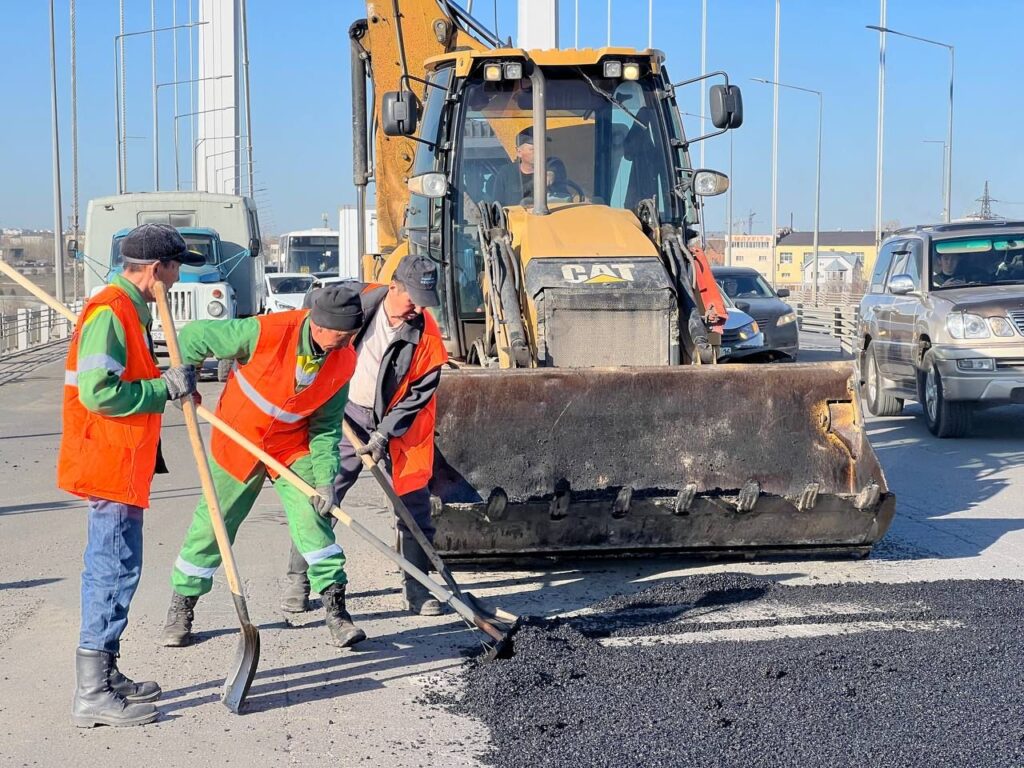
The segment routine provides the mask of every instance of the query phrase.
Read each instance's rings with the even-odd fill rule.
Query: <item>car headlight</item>
[[[953,339],[978,339],[989,338],[991,334],[988,326],[983,318],[977,315],[968,313],[960,313],[947,316],[946,324],[947,330]]]
[[[777,326],[782,326],[790,324],[797,320],[797,316],[795,312],[791,311],[781,316],[777,319]]]
[[[226,309],[224,304],[222,302],[214,300],[209,302],[207,306],[207,312],[211,317],[218,318],[224,314]]]
[[[1015,331],[1013,325],[1004,317],[996,316],[988,318],[988,323],[994,335],[998,337],[1011,337],[1015,336]]]
[[[740,340],[745,341],[755,337],[759,332],[759,328],[756,321],[741,327],[738,331],[738,336]]]

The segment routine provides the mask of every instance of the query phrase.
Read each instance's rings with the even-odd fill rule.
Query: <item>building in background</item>
[[[863,258],[860,254],[836,250],[823,251],[819,250],[818,279],[819,291],[849,291],[865,288],[864,279]],[[802,263],[803,285],[809,286],[814,284],[814,260],[813,251],[804,258]]]
[[[837,254],[846,254],[852,259],[851,263],[858,263],[861,274],[870,274],[877,255],[874,230],[819,231],[818,249],[821,259],[819,263],[819,279],[822,286],[826,281],[821,275],[822,265],[832,262],[827,258],[834,253],[840,262],[847,262],[846,257]],[[814,282],[811,276],[805,276],[803,266],[809,264],[813,273],[814,235],[813,231],[792,231],[784,229],[779,232],[776,250],[778,260],[777,269],[777,281],[780,286],[797,286],[804,282],[809,285]]]

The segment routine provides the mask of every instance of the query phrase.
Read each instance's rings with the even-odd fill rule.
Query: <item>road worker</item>
[[[435,411],[435,393],[447,355],[436,321],[423,309],[439,305],[437,264],[423,256],[407,256],[402,260],[389,284],[357,284],[366,322],[355,342],[357,364],[351,381],[345,415],[357,437],[365,444],[361,452],[370,454],[390,476],[395,489],[428,539],[433,540],[428,483],[433,472]],[[291,612],[307,611],[311,572],[300,551],[293,546],[288,566],[288,582],[281,609]],[[351,443],[343,437],[340,444],[340,469],[332,487],[338,499],[342,499],[359,476],[363,464]],[[423,586],[403,572],[403,593],[406,609],[418,615],[440,615],[442,606]],[[430,566],[428,558],[405,525],[398,521],[398,552],[425,573]]]
[[[148,507],[153,473],[166,472],[160,449],[161,416],[168,402],[195,392],[195,371],[189,366],[171,367],[162,374],[157,366],[151,334],[152,317],[147,303],[153,301],[157,281],[169,288],[177,281],[181,264],[200,266],[204,258],[190,252],[177,230],[166,224],[143,224],[122,240],[123,271],[86,304],[77,321],[66,361],[63,409],[63,429],[58,462],[58,487],[88,500],[87,540],[81,583],[81,628],[76,660],[77,685],[72,708],[73,722],[80,727],[140,725],[158,717],[154,703],[162,692],[156,682],[133,682],[117,668],[121,636],[126,626],[130,605],[140,579],[143,555],[143,510]]]
[[[322,596],[326,624],[333,644],[347,648],[365,639],[365,633],[354,625],[345,605],[346,582],[345,557],[327,518],[335,501],[334,480],[338,472],[341,422],[357,357],[350,344],[364,321],[360,298],[354,289],[340,284],[321,290],[311,308],[228,321],[196,321],[184,327],[179,335],[184,361],[197,364],[209,357],[236,361],[217,407],[217,415],[316,488],[320,494],[311,501],[293,485],[271,473],[273,486],[283,504],[292,540],[308,567],[313,586]],[[205,499],[200,500],[172,572],[172,597],[161,641],[166,647],[191,644],[194,609],[200,596],[209,592],[221,560]],[[232,540],[258,496],[269,471],[260,461],[215,430],[211,445],[211,471],[228,534]]]

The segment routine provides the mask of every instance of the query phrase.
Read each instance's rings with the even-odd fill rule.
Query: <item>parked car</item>
[[[736,306],[731,299],[725,296],[725,302],[728,308],[728,317],[722,333],[722,342],[718,358],[719,362],[733,362],[745,359],[749,360],[755,357],[763,357],[765,350],[764,335],[755,319]]]
[[[267,306],[267,312],[286,311],[302,307],[303,300],[306,293],[315,280],[311,275],[300,273],[274,273],[265,275],[268,295]]]
[[[789,290],[784,288],[775,291],[757,270],[747,267],[734,267],[714,266],[711,271],[722,291],[742,310],[746,312],[756,320],[765,338],[764,355],[767,359],[796,361],[799,351],[798,327],[794,310],[781,299],[789,296]]]
[[[927,427],[938,437],[961,437],[970,430],[972,414],[979,407],[1024,402],[1024,221],[975,221],[915,227],[898,231],[882,243],[868,290],[860,305],[859,336],[861,386],[868,411],[877,416],[899,415],[907,399],[920,402]]]

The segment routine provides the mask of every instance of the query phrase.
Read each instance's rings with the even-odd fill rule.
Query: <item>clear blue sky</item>
[[[249,0],[250,46],[257,189],[265,227],[277,232],[320,225],[321,211],[336,221],[337,205],[353,201],[347,27],[366,10],[361,0]],[[888,27],[956,45],[957,64],[954,127],[953,216],[976,210],[984,181],[989,179],[997,213],[1024,216],[1024,196],[1016,182],[1024,167],[1020,144],[1024,107],[1018,95],[1019,52],[1012,31],[1024,28],[1024,2],[986,0],[972,9],[954,0],[889,0]],[[879,0],[782,0],[781,81],[824,91],[822,228],[872,229],[874,220],[878,35],[863,26],[879,23]],[[44,228],[52,225],[48,11],[44,0],[0,0],[0,26],[5,32],[5,107],[0,129],[0,225]],[[943,49],[892,36],[888,38],[884,218],[907,224],[938,219],[942,203],[942,145],[922,142],[946,137],[948,53]],[[772,88],[750,81],[752,77],[772,78],[773,0],[709,0],[708,70],[724,69],[744,89],[745,125],[734,133],[734,219],[756,212],[754,231],[767,232],[770,224]],[[85,200],[115,191],[113,39],[118,30],[118,0],[78,0],[80,200],[84,227]],[[779,224],[812,227],[817,103],[811,94],[782,90],[780,98]],[[149,42],[144,36],[129,42],[129,136],[130,187],[152,189]],[[700,0],[655,0],[654,46],[665,50],[670,73],[681,81],[700,72]],[[69,55],[67,0],[56,0],[65,216],[71,214]],[[613,0],[612,44],[645,47],[647,42],[647,0]],[[580,0],[580,46],[600,46],[606,41],[606,0]],[[161,185],[173,182],[172,101],[166,88],[161,94]],[[729,135],[708,141],[705,165],[729,171]],[[573,45],[575,0],[560,0],[561,45]],[[130,0],[126,28],[131,31],[149,27],[149,2]],[[515,35],[516,0],[497,0],[499,32]],[[169,25],[174,1],[180,22],[188,17],[188,0],[157,0],[158,25]],[[708,229],[726,228],[725,195],[708,205]],[[172,80],[171,41],[165,36],[159,56],[159,81]],[[494,21],[494,0],[475,0],[476,15],[489,26]],[[698,87],[681,94],[685,111],[699,112]],[[688,132],[695,133],[698,121],[688,117]],[[179,80],[189,76],[183,62]]]

